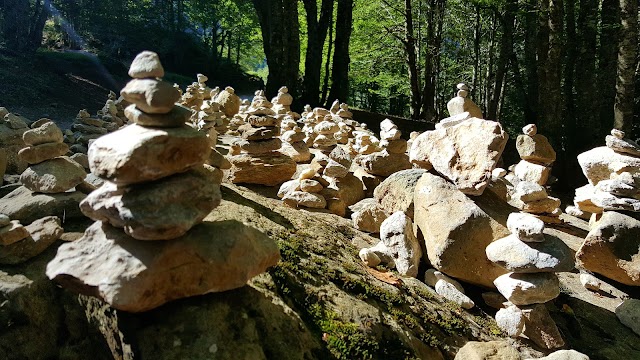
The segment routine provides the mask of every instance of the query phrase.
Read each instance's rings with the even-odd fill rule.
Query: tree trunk
[[[305,64],[305,72],[303,81],[302,102],[315,106],[319,104],[320,92],[320,83],[322,63],[323,59],[322,55],[328,29],[332,24],[334,0],[322,0],[320,13],[320,17],[317,16],[318,9],[316,0],[303,0],[306,14],[307,26],[307,33],[308,37]]]
[[[266,90],[268,96],[275,96],[280,86],[287,85],[291,94],[296,98],[300,56],[300,46],[297,1],[293,0],[253,0],[262,32],[264,50],[269,68]]]
[[[634,101],[636,60],[638,41],[638,30],[637,26],[638,18],[638,0],[620,0],[620,13],[621,33],[618,54],[616,93],[614,109],[614,127],[630,134],[633,129],[633,119]]]
[[[322,89],[321,100],[321,104],[326,104],[328,101],[328,88],[330,73],[330,67],[334,40],[333,37],[333,18],[332,16],[330,23],[328,39],[328,46],[327,55],[325,61],[325,71]]]
[[[498,110],[500,100],[509,62],[510,55],[513,47],[513,31],[515,19],[515,13],[517,9],[517,0],[509,0],[506,5],[504,15],[502,18],[502,28],[503,28],[499,54],[496,63],[495,79],[489,99],[486,111],[485,118],[488,119],[499,121],[499,114]]]
[[[618,0],[602,0],[600,44],[598,55],[598,89],[600,89],[600,122],[602,132],[599,137],[601,138],[605,135],[604,132],[609,130],[608,128],[614,121],[614,106],[616,90],[617,64],[620,15]]]
[[[596,47],[598,5],[596,0],[580,0],[580,6],[577,27],[581,31],[578,35],[578,44],[579,54],[575,62],[576,75],[575,79],[576,101],[576,105],[580,113],[580,121],[577,123],[579,132],[586,145],[594,145],[602,139],[597,138],[600,133],[599,112],[599,92],[596,85],[596,57],[597,45]]]
[[[473,70],[471,92],[470,90],[471,97],[478,101],[476,95],[478,93],[476,89],[480,80],[480,46],[481,40],[482,26],[480,12],[480,7],[477,5],[475,5],[475,15],[474,38],[474,65]]]
[[[332,83],[329,99],[339,99],[347,103],[349,95],[349,80],[348,75],[350,59],[349,54],[349,46],[352,28],[353,0],[338,0],[336,23],[335,51],[333,60]]]
[[[404,14],[405,28],[405,37],[402,41],[404,47],[410,83],[410,115],[412,119],[417,119],[420,117],[421,99],[421,93],[420,78],[417,60],[415,35],[413,25],[413,13],[411,0],[405,0]]]
[[[577,41],[570,41],[578,38],[576,32],[575,1],[567,1],[565,4],[566,31],[567,37],[566,51],[564,64],[564,95],[565,103],[564,120],[568,127],[574,124],[578,127],[576,116],[576,100],[573,91],[575,83],[577,56],[578,58],[578,46]],[[581,116],[586,115],[580,110]],[[582,98],[584,99],[589,95],[586,95]],[[582,86],[587,85],[583,83]],[[570,134],[573,132],[567,132]]]
[[[4,19],[1,24],[2,28],[2,33],[8,50],[20,53],[27,50],[28,42],[24,40],[29,38],[29,0],[4,0],[3,12],[4,14]]]
[[[537,0],[528,0],[526,3],[524,49],[524,64],[526,75],[526,103],[524,109],[525,120],[527,124],[534,124],[538,122],[538,102],[538,88],[539,84],[538,71],[538,63],[536,54],[538,18],[537,7]]]
[[[436,103],[437,85],[437,77],[440,60],[440,51],[442,40],[442,26],[444,22],[444,16],[446,0],[432,0],[429,12],[429,23],[427,29],[427,48],[425,56],[424,81],[422,92],[421,114],[419,118],[429,122],[436,122],[438,115]]]
[[[497,17],[494,11],[492,14],[492,21],[491,30],[489,38],[488,56],[489,58],[487,64],[485,79],[484,94],[484,106],[485,112],[489,105],[491,85],[494,81],[495,76],[493,68],[494,58],[495,39],[497,30]]]

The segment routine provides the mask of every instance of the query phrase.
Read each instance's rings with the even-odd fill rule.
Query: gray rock
[[[465,309],[470,309],[475,306],[474,302],[468,297],[457,289],[454,285],[444,280],[441,279],[436,282],[435,287],[436,293],[442,296],[448,300],[453,302],[459,305]]]
[[[414,215],[414,192],[417,182],[426,171],[425,169],[411,169],[397,172],[391,175],[376,187],[374,191],[374,197],[383,210],[388,213],[393,213],[397,211],[404,211],[413,221]]]
[[[60,238],[64,231],[61,226],[61,222],[59,218],[54,216],[48,216],[38,220],[25,227],[30,236],[22,240],[7,246],[0,246],[0,264],[19,264],[31,259],[40,254]]]
[[[157,53],[150,51],[143,51],[136,56],[133,61],[129,69],[128,74],[133,78],[160,78],[164,76],[164,70]]]
[[[547,302],[557,297],[560,293],[558,277],[553,273],[515,273],[511,272],[503,275],[495,279],[494,283],[499,292],[508,300],[515,305],[527,305]]]
[[[507,220],[507,227],[512,234],[519,240],[527,242],[539,242],[544,241],[544,237],[543,233],[545,226],[543,221],[530,214],[522,213],[511,213]]]
[[[201,168],[154,181],[141,184],[126,186],[118,186],[112,182],[107,182],[81,202],[80,206],[83,213],[93,220],[106,222],[118,228],[124,228],[125,233],[138,240],[166,240],[176,238],[183,235],[195,225],[202,221],[214,208],[220,204],[221,196],[219,188],[215,183],[212,173]]]
[[[80,210],[79,204],[86,196],[82,193],[77,191],[54,194],[49,194],[35,193],[23,186],[22,185],[8,194],[0,200],[0,213],[4,213],[13,219],[18,220],[22,223],[27,224],[47,216],[52,215],[65,219],[84,218],[84,216]]]
[[[61,245],[55,258],[48,264],[46,273],[49,278],[80,293],[101,298],[115,308],[131,312],[147,311],[175,299],[238,288],[244,286],[248,280],[276,264],[281,259],[275,242],[261,232],[236,221],[222,221],[217,223],[205,222],[195,227],[184,236],[171,241],[149,242],[139,241],[129,237],[119,230],[98,221],[88,228],[81,239]]]
[[[527,359],[530,360],[591,360],[588,356],[579,352],[575,350],[558,350],[544,357],[536,359]]]
[[[615,309],[615,313],[618,319],[626,326],[633,330],[636,334],[640,335],[640,300],[636,299],[628,299],[623,302]]]
[[[518,337],[524,331],[524,327],[525,323],[522,311],[515,306],[511,305],[510,307],[504,308],[499,309],[495,317],[498,327],[511,337]]]
[[[520,273],[561,272],[571,271],[574,267],[573,257],[570,249],[565,245],[563,241],[555,237],[547,236],[546,241],[535,243],[527,243],[520,241],[515,235],[511,235],[493,242],[486,248],[486,252],[488,259],[509,271]]]
[[[506,341],[492,341],[484,342],[468,341],[458,352],[453,360],[521,360],[521,357],[516,348],[511,345]]]
[[[26,187],[34,192],[47,193],[61,193],[73,188],[84,180],[86,173],[83,167],[79,164],[67,157],[59,157],[41,163],[32,165],[24,171],[20,177],[20,182]]]
[[[397,211],[382,222],[380,229],[380,239],[388,249],[395,261],[396,269],[401,275],[413,277],[417,276],[422,253],[420,245],[413,231],[413,224],[410,218],[402,211]]]

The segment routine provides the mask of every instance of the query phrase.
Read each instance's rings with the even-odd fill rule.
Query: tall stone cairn
[[[75,242],[61,246],[56,257],[48,264],[47,275],[64,286],[85,294],[99,297],[115,308],[133,312],[149,310],[174,299],[240,287],[249,279],[277,262],[279,256],[276,245],[260,232],[236,222],[208,223],[202,221],[221,201],[221,170],[204,162],[210,160],[211,142],[207,135],[185,124],[192,111],[174,103],[181,97],[178,90],[160,79],[165,73],[156,53],[146,51],[136,56],[128,73],[133,78],[120,93],[131,104],[125,113],[133,124],[96,140],[89,149],[89,164],[93,174],[105,180],[104,184],[80,203],[81,211],[96,222]]]

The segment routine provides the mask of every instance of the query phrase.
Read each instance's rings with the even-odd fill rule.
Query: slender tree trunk
[[[566,124],[575,124],[578,126],[576,119],[576,100],[573,91],[575,82],[576,68],[578,53],[577,41],[568,40],[566,46],[566,55],[564,63],[564,89],[565,109],[563,117]],[[576,32],[575,1],[567,1],[565,4],[565,17],[566,21],[565,30],[566,28],[567,39],[578,39]],[[581,117],[586,115],[580,110]]]
[[[349,54],[349,46],[352,29],[353,0],[338,0],[338,4],[336,22],[335,52],[333,60],[332,83],[329,99],[339,99],[344,102],[348,101],[349,93],[349,80],[348,75],[350,59]]]
[[[537,8],[537,0],[527,0],[526,4],[525,23],[524,52],[524,64],[526,75],[526,103],[524,107],[525,120],[527,124],[534,124],[538,122],[538,107],[539,100],[538,87],[539,83],[538,72],[538,63],[536,54],[538,18]]]
[[[8,49],[19,53],[28,49],[28,42],[24,40],[29,39],[29,4],[28,0],[4,0],[4,19],[1,24],[2,28],[2,33]]]
[[[284,85],[288,86],[290,92],[295,98],[297,94],[297,83],[299,70],[300,54],[299,24],[298,17],[297,0],[253,0],[262,32],[263,40],[263,46],[269,68],[266,90],[268,96],[274,96],[279,88]]]
[[[306,14],[308,39],[305,62],[305,72],[303,82],[302,102],[314,105],[319,105],[321,71],[323,58],[322,55],[328,29],[332,26],[333,8],[334,0],[322,0],[320,13],[320,17],[317,16],[318,9],[316,0],[303,0]]]
[[[614,109],[614,127],[629,133],[633,130],[633,121],[635,82],[635,71],[637,62],[638,32],[638,0],[620,0],[620,7],[621,33],[618,54],[616,93]]]
[[[600,138],[604,136],[609,127],[614,123],[614,106],[616,91],[617,63],[620,16],[619,0],[602,0],[600,43],[598,55],[598,87],[600,90],[600,108],[599,112],[600,116],[601,131]]]
[[[410,114],[412,119],[417,119],[420,117],[421,99],[421,90],[419,73],[417,60],[415,34],[414,35],[412,1],[410,0],[405,0],[404,16],[405,26],[405,37],[402,41],[404,47],[410,83]]]
[[[505,79],[507,73],[510,55],[513,47],[513,30],[515,19],[515,13],[517,9],[517,0],[509,0],[506,5],[504,15],[502,19],[502,28],[503,28],[500,48],[500,52],[497,59],[496,64],[495,81],[493,85],[486,111],[485,118],[499,121],[499,114],[498,109]]]
[[[438,116],[436,103],[437,85],[437,70],[440,60],[440,49],[442,41],[442,25],[444,22],[444,13],[446,0],[432,0],[429,9],[429,19],[427,29],[427,44],[425,57],[424,74],[424,80],[422,92],[422,98],[420,119],[423,119],[429,122],[435,122]]]
[[[475,15],[474,38],[474,63],[470,96],[478,101],[476,97],[477,91],[476,89],[478,85],[480,76],[480,48],[482,28],[480,9],[479,5],[475,5]]]
[[[577,124],[579,127],[579,133],[586,144],[594,145],[599,141],[598,134],[600,134],[599,111],[599,93],[596,82],[597,21],[598,7],[596,0],[579,0],[580,8],[577,28],[581,29],[578,35],[578,42],[579,54],[575,62],[576,75],[575,79],[576,99],[576,105],[580,112],[580,120]]]
[[[484,94],[484,106],[485,112],[489,105],[491,85],[494,82],[495,76],[493,68],[495,48],[495,40],[497,29],[497,17],[494,10],[492,14],[492,24],[489,39],[488,53],[489,57],[487,64],[485,79]]]
[[[331,72],[330,66],[332,57],[332,53],[334,41],[333,36],[333,14],[332,17],[329,23],[330,23],[328,38],[328,48],[326,57],[325,61],[324,76],[321,98],[321,104],[325,104],[328,103],[328,91],[329,87],[328,87],[330,75],[330,70]]]

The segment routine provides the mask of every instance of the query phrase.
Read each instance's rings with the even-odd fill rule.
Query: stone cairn
[[[36,220],[24,227],[18,220],[12,220],[5,214],[0,213],[0,264],[7,264],[12,265],[22,263],[40,254],[61,237],[64,231],[61,226],[61,222],[59,218],[55,216],[47,216]]]
[[[117,130],[126,123],[123,104],[127,102],[122,98],[116,100],[116,93],[110,92],[103,108],[97,112],[96,116],[92,116],[85,108],[79,111],[70,129],[66,130],[64,134],[64,142],[70,146],[71,152],[78,154],[87,154],[90,143],[99,137],[106,134]]]
[[[555,273],[571,271],[574,267],[573,258],[570,250],[560,239],[544,234],[544,222],[529,214],[521,213],[513,213],[508,216],[507,225],[511,235],[493,242],[486,247],[487,259],[510,272],[500,276],[493,281],[498,291],[507,299],[506,307],[500,309],[496,315],[496,320],[501,329],[514,338],[523,334],[539,346],[548,349],[562,347],[564,342],[554,322],[543,303],[553,300],[560,294],[559,281]]]
[[[280,133],[279,121],[272,109],[273,105],[267,100],[262,90],[258,90],[247,113],[247,123],[237,128],[242,137],[231,146],[229,162],[233,165],[228,174],[228,179],[233,183],[247,183],[271,186],[279,185],[290,179],[296,171],[296,163],[292,158],[278,151],[283,143],[278,137]]]
[[[10,113],[5,107],[0,107],[0,119],[4,119],[0,123],[0,174],[2,177],[0,184],[4,181],[4,174],[19,174],[27,168],[28,164],[19,158],[17,154],[20,149],[24,148],[25,144],[23,140],[23,133],[29,129],[26,119],[16,114]]]
[[[325,198],[319,193],[324,189],[323,185],[319,182],[315,172],[313,169],[308,169],[301,173],[298,179],[291,180],[283,183],[278,192],[278,196],[282,199],[284,204],[293,208],[298,208],[302,207],[309,208],[322,209],[326,208],[327,203]]]
[[[621,211],[640,212],[640,146],[634,141],[626,138],[623,131],[613,129],[610,135],[606,136],[606,146],[598,147],[578,155],[578,161],[584,174],[588,180],[588,184],[575,190],[574,206],[566,209],[568,213],[588,220],[594,213],[598,219],[606,211]]]
[[[293,97],[288,91],[288,87],[284,86],[279,89],[277,96],[272,99],[273,109],[276,115],[281,116],[287,115],[291,116],[295,119],[299,119],[300,115],[292,111],[291,110],[291,105],[293,102]]]
[[[304,163],[310,161],[311,157],[311,154],[307,145],[304,141],[305,135],[301,128],[300,128],[292,115],[286,115],[281,123],[281,133],[280,137],[283,142],[282,145],[281,152],[286,155],[289,156],[298,163]]]
[[[302,129],[306,136],[305,141],[309,147],[312,147],[317,136],[317,132],[315,130],[315,126],[320,122],[327,116],[330,116],[331,114],[329,110],[319,107],[310,110],[309,104],[305,108],[305,112],[306,116],[302,118],[304,125]]]
[[[232,118],[239,113],[241,103],[241,99],[235,94],[235,90],[231,87],[226,87],[222,92],[221,90],[214,99],[216,103],[220,104],[222,110],[225,114],[227,118]]]
[[[509,203],[522,211],[533,214],[547,223],[561,223],[559,217],[562,212],[559,207],[561,203],[560,199],[548,196],[545,186],[548,182],[551,166],[556,158],[556,153],[545,136],[537,133],[536,125],[532,124],[523,127],[524,135],[519,135],[516,141],[516,147],[521,158],[520,162],[513,168],[514,172],[503,177],[507,180]],[[494,170],[494,175],[502,175],[495,172],[500,170]]]
[[[84,167],[77,162],[65,156],[69,150],[69,146],[63,142],[63,136],[62,132],[55,123],[48,119],[41,119],[33,124],[34,128],[23,133],[23,141],[27,146],[18,152],[19,158],[30,165],[20,176],[20,182],[32,192],[50,194],[63,193],[83,183],[86,175]]]
[[[407,151],[407,141],[401,138],[401,132],[393,122],[389,119],[384,119],[380,125],[381,129],[380,138],[383,140],[378,144],[382,149],[381,151],[372,153],[368,155],[359,156],[356,161],[367,173],[378,176],[387,177],[396,172],[412,168]]]
[[[449,122],[458,122],[463,121],[469,118],[478,118],[482,119],[484,118],[481,110],[471,99],[467,98],[469,91],[468,85],[460,83],[456,86],[458,91],[456,97],[452,98],[447,104],[447,108],[451,117],[441,121],[441,124],[445,124]]]
[[[47,275],[63,285],[85,294],[99,297],[115,308],[132,312],[145,311],[175,299],[243,286],[247,280],[278,261],[277,247],[261,233],[237,223],[202,223],[203,219],[220,203],[220,170],[204,164],[210,154],[211,142],[205,134],[184,124],[192,112],[176,104],[180,94],[175,88],[159,79],[165,74],[156,53],[145,51],[137,56],[131,65],[129,75],[134,78],[122,91],[123,96],[134,104],[127,108],[127,116],[134,124],[96,140],[89,150],[89,159],[92,172],[105,180],[105,184],[81,202],[81,211],[95,222],[78,241],[60,246],[57,256],[47,266]],[[247,259],[230,259],[231,254],[241,254]]]

